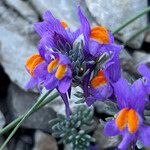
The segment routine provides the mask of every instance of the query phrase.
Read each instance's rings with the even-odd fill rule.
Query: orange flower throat
[[[62,21],[61,24],[65,29],[68,28],[68,24],[66,22]]]
[[[34,70],[37,66],[39,64],[43,62],[44,61],[42,57],[38,54],[37,53],[32,55],[31,55],[26,61],[25,65],[27,69],[31,75],[32,77],[34,74]]]
[[[102,43],[106,44],[110,42],[108,30],[104,27],[102,26],[97,26],[93,28],[92,28],[91,32],[90,37]]]
[[[61,79],[63,78],[67,70],[67,65],[63,64],[59,64],[58,66],[59,61],[58,57],[57,59],[55,59],[49,63],[48,67],[47,68],[48,72],[51,73],[56,67],[57,69],[57,70],[55,74],[55,77],[60,80]]]
[[[119,129],[122,130],[127,126],[128,127],[128,131],[131,133],[135,133],[136,132],[138,128],[138,124],[139,122],[137,112],[133,109],[123,108],[125,109],[122,109],[119,113],[119,114],[116,119],[116,124]]]
[[[91,81],[91,85],[93,88],[97,88],[97,87],[107,83],[107,81],[104,75],[103,70],[99,70],[98,75],[94,77]]]

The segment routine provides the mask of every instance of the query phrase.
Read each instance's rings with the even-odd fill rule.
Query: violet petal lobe
[[[85,17],[81,10],[80,6],[78,6],[78,15],[81,23],[81,27],[83,34],[85,42],[85,50],[88,51],[88,47],[90,38],[90,31],[91,33],[90,25],[86,17],[86,15]]]
[[[113,87],[114,85],[114,89],[117,100],[118,105],[120,109],[127,107],[128,107],[128,102],[131,97],[130,88],[128,84],[127,80],[126,80],[122,78],[120,79],[119,80],[119,81],[115,83],[114,83]]]
[[[141,64],[138,68],[139,73],[143,76],[145,77],[149,77],[150,79],[150,70],[145,64]]]
[[[131,142],[133,141],[133,135],[132,135],[128,132],[124,132],[123,135],[121,143],[118,145],[119,150],[126,150]]]
[[[33,77],[30,77],[29,81],[24,85],[24,89],[27,90],[34,87],[38,82],[38,79]]]
[[[70,118],[71,112],[69,105],[69,103],[68,98],[66,93],[62,94],[64,93],[59,92],[61,97],[62,97],[62,99],[64,102],[66,109],[66,113],[68,120]],[[58,91],[59,91],[59,90],[58,89]]]
[[[146,146],[150,146],[150,127],[148,126],[143,125],[140,127],[139,134],[139,140],[141,140],[144,144]]]
[[[108,121],[105,125],[104,130],[104,134],[107,136],[114,136],[119,134],[120,133],[115,123],[115,120],[112,120]]]

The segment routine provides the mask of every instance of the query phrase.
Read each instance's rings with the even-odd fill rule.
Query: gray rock
[[[0,35],[1,33],[0,40],[0,62],[2,65],[5,71],[8,75],[12,81],[19,85],[22,89],[25,83],[29,78],[29,76],[25,68],[25,62],[28,57],[29,56],[35,52],[36,52],[35,49],[34,45],[30,43],[27,39],[20,35],[14,32],[7,30],[3,27],[1,25],[0,30]]]
[[[121,51],[121,53],[120,57],[123,75],[125,78],[129,79],[129,81],[133,82],[132,81],[137,79],[138,77],[139,79],[139,74],[137,70],[137,64],[135,59],[128,53],[127,49],[123,49],[125,50]]]
[[[31,150],[32,144],[33,142],[31,137],[27,135],[21,135],[23,136],[19,137],[19,139],[16,143],[15,150]]]
[[[33,12],[31,8],[26,6],[27,5],[20,1],[17,6],[16,4],[14,8],[10,7],[5,7],[8,5],[1,4],[0,7],[0,21],[1,19],[0,26],[0,62],[5,71],[8,75],[12,81],[19,85],[21,88],[29,78],[29,77],[25,70],[24,64],[27,57],[35,52],[36,52],[36,47],[34,43],[36,38],[37,38],[33,32],[33,27],[31,21],[29,21],[29,19],[33,21],[37,20],[37,18],[36,13],[31,14],[32,17],[29,16],[30,13]],[[24,12],[24,17],[19,13],[19,9],[20,7],[20,11],[25,9],[29,9],[25,11]],[[12,4],[14,3],[10,3],[8,4]],[[17,12],[15,8],[17,8]],[[23,18],[27,18],[26,20]],[[27,12],[28,10],[29,14]],[[22,3],[24,4],[23,6]]]
[[[46,10],[50,10],[53,14],[56,17],[61,20],[66,22],[69,26],[70,28],[74,30],[74,28],[75,30],[77,26],[78,28],[79,23],[79,19],[77,14],[77,10],[78,0],[72,0],[74,1],[68,0],[50,0],[52,1],[46,0],[31,0],[31,2],[39,12],[41,15],[41,17]],[[85,11],[85,12],[89,18],[92,24],[93,23],[94,23],[92,18],[88,12],[85,6],[85,3],[83,2],[81,2],[82,5]]]
[[[71,150],[72,149],[72,145],[71,144],[67,144],[65,145],[64,146],[64,150]]]
[[[35,144],[33,150],[58,150],[58,147],[55,139],[50,135],[40,131],[36,131],[34,138],[35,140]]]
[[[2,129],[4,127],[5,123],[6,123],[5,118],[2,112],[0,110],[0,129]]]
[[[141,4],[141,0],[125,0],[121,1],[113,0],[104,0],[106,1],[98,0],[85,0],[89,10],[98,23],[107,27],[111,30],[113,31],[114,30],[118,27],[125,21],[140,11],[147,7],[147,0],[143,0]],[[126,27],[126,28],[119,32],[118,37],[124,42],[128,40],[131,36],[141,29],[147,25],[147,17],[146,15],[135,21]],[[139,35],[136,39],[129,43],[133,48],[140,48],[143,41],[144,35],[144,34]]]
[[[150,29],[146,34],[145,38],[145,42],[146,42],[150,43]]]
[[[137,65],[137,66],[143,63],[148,65],[149,67],[150,65],[150,54],[145,52],[140,52],[136,51],[133,53],[133,57]]]
[[[40,13],[42,15],[46,10],[50,10],[57,18],[66,22],[74,28],[78,25],[79,22],[78,17],[76,11],[77,13],[77,1],[75,0],[76,1],[64,0],[50,0],[52,1],[46,0],[31,0],[32,3],[37,9]]]
[[[4,138],[2,137],[0,137],[0,144],[1,146],[4,142]],[[6,148],[5,146],[4,150],[8,150],[7,146]]]
[[[97,130],[96,129],[93,136],[96,140],[96,144],[98,147],[98,149],[103,149],[112,148],[113,149],[117,147],[117,146],[120,142],[120,137],[118,136],[109,137],[105,136],[103,132],[103,128],[99,126]]]
[[[98,101],[94,103],[95,109],[96,107],[96,111],[101,114],[104,113],[110,115],[114,115],[118,112],[118,108],[116,103],[109,101],[104,102],[100,101]]]
[[[23,38],[25,38],[29,40],[29,36],[32,36],[34,30],[33,27],[33,22],[36,22],[38,20],[38,16],[37,16],[36,12],[34,12],[32,8],[26,3],[25,2],[16,0],[12,2],[13,1],[7,0],[7,4],[5,0],[4,2],[6,3],[2,3],[0,6],[0,18],[1,20],[0,25],[4,27],[6,29],[10,31],[15,32],[24,36],[28,36]],[[3,37],[7,38],[6,36]],[[31,42],[33,42],[32,40]],[[23,10],[25,11],[22,11]]]
[[[33,9],[27,2],[20,0],[12,0],[14,1],[10,0],[5,0],[5,2],[9,7],[14,9],[19,12],[20,16],[24,17],[22,18],[30,22],[34,22],[35,20],[36,18],[37,20],[37,15]]]
[[[36,100],[38,96],[37,94],[30,93],[25,92],[15,85],[13,84],[11,84],[9,88],[8,94],[9,92],[8,101],[8,107],[9,107],[13,118],[15,118],[19,116],[30,109],[36,101]],[[39,110],[33,114],[24,122],[22,126],[26,128],[35,129],[39,129],[47,131],[49,131],[49,126],[48,122],[56,117],[56,114],[53,109],[47,107],[43,107],[43,108]]]

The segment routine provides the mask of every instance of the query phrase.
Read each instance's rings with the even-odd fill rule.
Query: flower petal
[[[85,101],[88,106],[90,106],[95,102],[95,98],[91,96],[87,97]]]
[[[66,113],[68,120],[70,118],[71,112],[69,105],[67,94],[62,94],[60,91],[60,95],[62,98],[66,107]]]
[[[150,127],[148,126],[144,126],[144,125],[140,128],[139,133],[139,140],[141,140],[144,144],[146,146],[150,146]]]
[[[88,51],[88,47],[90,36],[91,28],[90,30],[90,25],[86,17],[86,15],[85,17],[81,10],[80,6],[78,6],[78,15],[81,23],[81,27],[83,34],[84,38],[85,42],[84,40],[85,44],[85,50]]]
[[[132,90],[131,92],[133,96],[131,100],[130,101],[130,106],[136,110],[142,115],[142,114],[144,110],[145,103],[147,99],[147,94],[145,90],[145,88],[141,79],[136,80],[131,86]]]
[[[56,48],[56,44],[54,42],[54,34],[52,34],[48,32],[46,32],[42,37],[39,43],[39,49],[44,48],[44,49],[51,48]]]
[[[46,32],[52,32],[52,31],[49,25],[48,26],[48,22],[47,24],[44,20],[43,22],[38,22],[34,24],[34,28],[41,38]]]
[[[29,81],[25,84],[24,89],[27,90],[34,87],[38,82],[38,79],[33,77],[31,77]]]
[[[129,102],[132,97],[130,88],[129,87],[127,80],[126,80],[122,78],[120,79],[119,80],[119,81],[113,84],[115,93],[117,100],[118,105],[120,109],[125,108],[123,107],[127,107],[129,106]]]
[[[113,55],[105,65],[105,74],[106,76],[109,80],[109,82],[114,83],[118,81],[120,79],[121,75],[121,67],[120,63],[119,54],[118,52],[114,52],[114,54]]]
[[[115,123],[115,120],[111,120],[107,122],[104,128],[104,134],[108,136],[114,136],[118,134],[119,134],[120,131],[118,129]]]
[[[54,17],[50,11],[46,11],[43,16],[44,20],[48,22],[52,30],[61,35],[66,39],[69,41],[67,42],[70,42],[67,32],[63,26],[62,25],[60,21]]]
[[[133,140],[133,136],[127,131],[123,134],[123,138],[121,142],[118,147],[120,150],[126,150],[129,145],[132,141]]]
[[[115,53],[115,52],[119,53],[123,48],[123,47],[124,46],[115,44],[109,43],[111,44],[106,44],[106,48],[109,53],[110,51]]]
[[[47,75],[47,79],[44,81],[44,85],[47,90],[52,90],[57,87],[57,86],[59,82],[59,80],[55,78],[55,77],[54,73],[50,73],[52,74]]]
[[[141,64],[138,68],[139,73],[143,76],[145,77],[149,77],[150,79],[150,70],[145,64]]]
[[[103,53],[106,52],[104,48],[103,49],[104,45],[105,44],[100,44],[100,43],[94,40],[90,40],[89,49],[90,54],[94,56],[95,57],[101,56],[99,55]]]
[[[114,43],[114,37],[112,33],[110,31],[109,34],[110,43]]]
[[[47,64],[48,63],[44,62],[40,64],[34,69],[34,75],[35,77],[44,78],[46,77],[47,69]]]
[[[150,78],[147,78],[145,82],[145,86],[148,94],[150,94]]]
[[[58,87],[59,91],[62,93],[66,93],[70,87],[71,85],[71,80],[72,79],[65,77],[59,82]]]

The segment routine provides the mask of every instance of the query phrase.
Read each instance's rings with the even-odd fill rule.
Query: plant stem
[[[131,18],[125,22],[119,27],[112,32],[112,34],[115,34],[122,30],[124,28],[131,23],[142,16],[150,11],[150,7],[147,7],[147,8],[143,10],[139,13]]]
[[[128,45],[129,42],[135,39],[138,35],[147,30],[150,29],[150,24],[148,25],[142,29],[140,30],[129,38],[125,43],[124,41],[124,45]]]
[[[55,93],[49,97],[50,98],[45,99],[51,91],[49,91],[42,97],[33,105],[29,111],[20,117],[18,118],[9,125],[5,130],[6,133],[6,129],[8,130],[12,128],[12,127],[16,125],[16,126],[6,140],[0,148],[0,150],[3,150],[7,144],[13,136],[22,123],[29,117],[32,113],[41,108],[49,102],[52,101],[57,97],[58,97],[59,94],[57,93]],[[42,100],[46,99],[45,100],[45,101]],[[4,134],[4,131],[3,132]]]
[[[7,126],[0,130],[0,135],[2,135],[11,129],[16,126],[17,122],[18,124],[20,120],[21,122],[21,120],[26,113],[24,113],[24,114],[17,118],[13,121],[7,125]],[[33,113],[40,109],[47,104],[52,100],[53,97],[54,99],[58,97],[59,95],[56,91],[51,97],[51,95],[46,98],[45,100],[40,103],[38,107],[36,107],[35,111]]]

